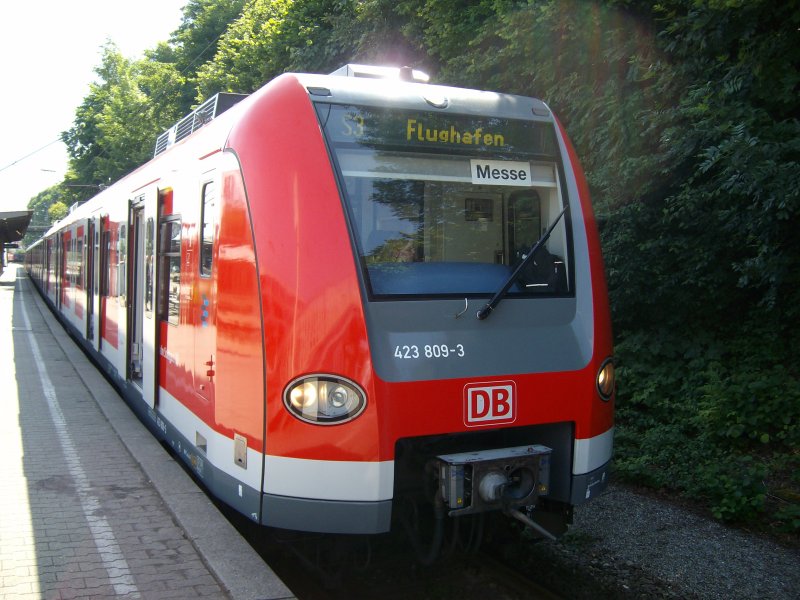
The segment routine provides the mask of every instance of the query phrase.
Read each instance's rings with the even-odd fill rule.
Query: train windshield
[[[344,198],[369,293],[374,298],[489,295],[502,286],[562,209],[565,201],[559,180],[558,155],[552,124],[495,118],[436,114],[325,104],[317,104],[317,110],[343,184]],[[509,290],[509,296],[569,295],[572,287],[568,217],[559,222],[548,241],[524,267]]]

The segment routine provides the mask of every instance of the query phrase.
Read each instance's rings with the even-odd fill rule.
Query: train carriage
[[[213,494],[262,525],[308,531],[369,534],[388,531],[405,501],[432,507],[436,514],[457,517],[502,510],[549,536],[563,531],[573,509],[605,488],[612,448],[614,387],[610,323],[598,238],[583,173],[562,127],[546,105],[536,99],[424,84],[415,71],[347,66],[331,75],[284,74],[246,98],[220,94],[162,136],[154,159],[74,210],[26,254],[28,272],[71,331],[112,378],[140,417],[186,461]]]

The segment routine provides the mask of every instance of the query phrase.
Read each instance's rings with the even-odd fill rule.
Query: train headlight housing
[[[332,375],[310,375],[293,380],[286,388],[284,395],[284,405],[292,415],[306,422],[321,425],[332,425],[347,422],[357,417],[366,408],[366,396],[362,389],[352,381]]]
[[[601,398],[606,401],[610,400],[615,388],[615,369],[612,358],[607,358],[602,364],[598,372],[596,382],[597,386],[597,390]]]

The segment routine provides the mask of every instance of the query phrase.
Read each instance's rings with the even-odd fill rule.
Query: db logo
[[[467,427],[483,426],[514,422],[516,418],[516,390],[514,381],[502,381],[500,382],[492,382],[467,384],[464,389],[464,422]]]

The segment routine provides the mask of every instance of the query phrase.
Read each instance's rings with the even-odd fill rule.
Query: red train
[[[416,71],[347,66],[330,75],[284,74],[246,98],[219,94],[160,137],[155,158],[74,210],[26,253],[27,271],[70,330],[114,380],[139,416],[187,462],[213,494],[262,525],[306,531],[371,534],[388,531],[405,506],[432,507],[438,520],[502,509],[547,535],[563,532],[573,509],[605,488],[612,448],[614,379],[609,311],[597,232],[584,176],[562,126],[544,103],[536,99],[425,84]]]

